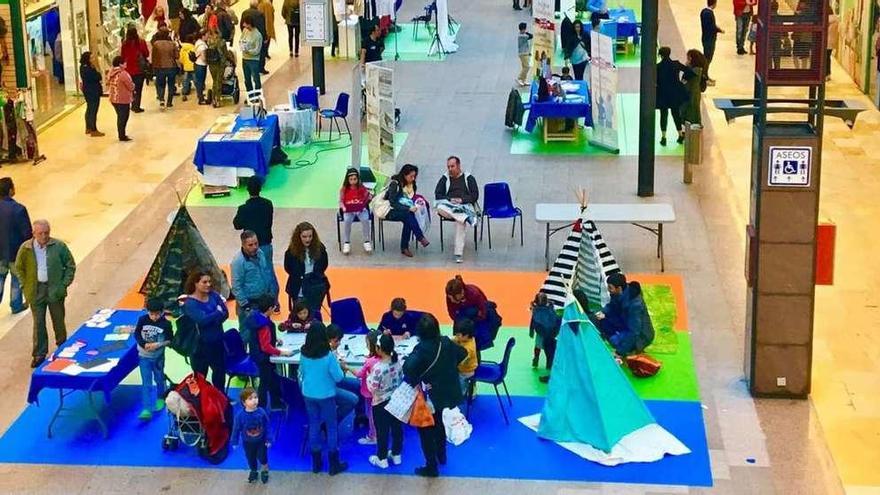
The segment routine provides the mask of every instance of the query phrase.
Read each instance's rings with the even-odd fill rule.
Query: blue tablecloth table
[[[119,362],[108,371],[98,372],[84,371],[75,376],[45,369],[52,363],[47,361],[33,371],[27,399],[29,403],[38,404],[39,393],[44,389],[53,389],[58,390],[60,400],[57,409],[48,426],[48,436],[52,437],[52,426],[64,410],[64,398],[76,392],[85,392],[88,397],[89,406],[105,437],[107,436],[107,428],[94,403],[92,396],[94,392],[103,392],[106,404],[110,402],[111,393],[127,375],[137,368],[139,360],[135,338],[132,334],[124,341],[125,347],[118,350],[91,356],[87,352],[112,343],[104,340],[106,335],[114,332],[115,327],[121,325],[135,325],[142,311],[116,310],[109,318],[110,325],[105,328],[92,328],[85,325],[81,326],[58,350],[62,350],[78,341],[86,343],[74,356],[73,360],[80,363],[97,358],[119,358]]]
[[[277,115],[268,115],[264,118],[259,120],[251,119],[246,120],[237,116],[232,133],[243,127],[260,127],[264,130],[260,139],[256,140],[238,140],[226,139],[219,141],[207,141],[204,136],[199,139],[193,160],[198,171],[203,174],[205,165],[214,166],[253,169],[253,174],[264,178],[268,173],[273,147],[280,145],[279,124]]]
[[[619,38],[633,38],[634,45],[639,45],[639,38],[638,21],[635,13],[633,9],[619,8],[608,10],[609,18],[611,22],[603,23],[601,30],[604,34]],[[611,33],[605,32],[605,25],[610,26],[616,25],[616,33]]]
[[[585,126],[592,127],[593,123],[591,108],[590,94],[587,83],[583,81],[562,81],[563,85],[573,84],[578,86],[576,91],[566,93],[580,96],[582,99],[578,101],[556,101],[552,99],[544,102],[537,102],[537,83],[532,83],[530,94],[530,106],[525,127],[526,132],[533,132],[538,118],[553,119],[576,119],[583,118]]]

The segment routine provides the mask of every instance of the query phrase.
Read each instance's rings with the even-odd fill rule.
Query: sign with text
[[[301,24],[303,27],[304,36],[303,40],[306,45],[315,46],[329,46],[332,42],[332,29],[330,29],[330,12],[329,5],[326,0],[308,0],[303,5],[301,12]]]
[[[809,187],[811,182],[811,169],[812,147],[786,147],[770,146],[770,153],[768,179],[768,185],[776,187]]]

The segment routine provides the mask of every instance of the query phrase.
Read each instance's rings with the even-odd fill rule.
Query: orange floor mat
[[[423,269],[367,268],[331,267],[328,271],[333,299],[356,297],[360,299],[367,322],[378,322],[394,297],[405,297],[409,308],[433,313],[443,325],[452,323],[446,311],[444,291],[446,282],[456,274],[460,274],[466,282],[478,285],[497,306],[505,326],[526,327],[530,322],[529,304],[546,276],[546,272],[530,272]],[[675,295],[677,316],[674,328],[679,331],[687,328],[687,312],[681,277],[676,275],[660,274],[632,274],[627,277],[645,284],[669,285]],[[120,309],[139,309],[143,307],[143,296],[137,292],[143,281],[139,281],[115,306]],[[282,267],[275,267],[282,289],[287,278]],[[230,304],[230,312],[234,314],[234,305]]]

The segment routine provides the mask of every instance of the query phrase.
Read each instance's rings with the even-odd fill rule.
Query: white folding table
[[[582,216],[580,205],[575,203],[538,203],[535,212],[536,221],[546,225],[545,236],[545,270],[549,270],[549,243],[552,235],[573,225],[577,220],[582,218],[598,223],[627,223],[651,232],[657,237],[657,255],[661,263],[661,272],[665,270],[663,246],[663,224],[675,222],[676,218],[672,205],[665,203],[609,204],[590,203]],[[551,229],[551,224],[561,223],[565,224]],[[657,224],[656,228],[644,224]]]

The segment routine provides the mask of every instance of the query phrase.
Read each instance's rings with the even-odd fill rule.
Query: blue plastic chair
[[[505,381],[512,350],[515,344],[515,339],[511,337],[508,341],[506,345],[502,361],[498,363],[487,361],[482,361],[478,366],[472,379],[469,387],[468,408],[468,416],[470,411],[470,407],[473,397],[473,392],[476,383],[485,383],[493,385],[496,393],[505,423],[509,425],[509,421],[498,389],[498,385],[502,385],[510,405],[512,408],[512,402]]]
[[[313,86],[301,86],[297,89],[296,98],[297,106],[302,109],[310,108],[316,111],[316,112],[320,110],[318,95],[318,89]]]
[[[508,184],[503,182],[497,183],[488,183],[484,185],[483,222],[481,222],[480,231],[480,238],[482,241],[483,233],[483,223],[487,223],[489,249],[492,249],[491,238],[491,218],[503,219],[513,218],[511,237],[514,238],[517,216],[520,220],[521,246],[524,245],[523,237],[522,210],[513,205],[511,194]]]
[[[339,134],[341,137],[341,129],[338,123],[338,119],[342,119],[346,126],[347,132],[350,136],[351,132],[347,120],[349,105],[349,94],[341,92],[338,96],[335,108],[333,109],[326,109],[320,110],[319,114],[322,119],[331,119],[328,141],[332,141],[332,134],[333,124],[335,123]],[[321,130],[319,126],[319,135]]]
[[[226,369],[227,379],[225,387],[225,391],[228,395],[229,386],[233,377],[238,377],[243,378],[252,385],[259,376],[259,371],[256,365],[250,357],[247,352],[240,334],[236,329],[230,329],[225,332],[223,336],[223,341],[226,353]]]
[[[338,325],[343,331],[344,334],[366,334],[370,331],[367,326],[360,301],[356,298],[347,298],[333,301],[330,305],[331,323]]]

